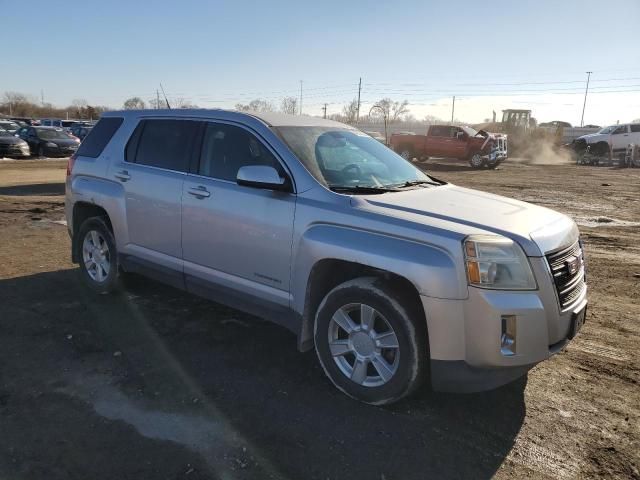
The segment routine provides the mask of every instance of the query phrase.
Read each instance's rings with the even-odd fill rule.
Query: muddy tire
[[[480,153],[475,153],[469,157],[469,162],[470,166],[474,169],[479,169],[485,166],[485,161],[482,157]]]
[[[316,353],[326,374],[336,387],[349,396],[365,403],[379,405],[392,403],[410,394],[423,382],[428,374],[428,353],[426,329],[422,324],[424,319],[410,313],[412,308],[379,279],[374,277],[363,277],[348,281],[336,287],[327,294],[317,311],[314,326],[314,338]]]
[[[84,221],[79,228],[75,246],[80,265],[80,271],[83,283],[97,293],[106,294],[117,291],[121,285],[118,257],[115,240],[111,231],[103,217],[91,217]]]

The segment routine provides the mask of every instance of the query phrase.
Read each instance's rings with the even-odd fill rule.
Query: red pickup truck
[[[472,168],[480,168],[485,166],[494,167],[507,158],[506,135],[496,134],[490,134],[484,131],[477,131],[467,126],[430,125],[426,135],[404,134],[392,134],[390,140],[390,147],[406,159],[414,158],[435,157],[454,158],[468,160]]]

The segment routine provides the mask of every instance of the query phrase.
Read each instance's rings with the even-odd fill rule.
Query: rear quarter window
[[[634,124],[630,125],[631,132],[638,133],[640,133],[640,124]]]
[[[83,156],[95,158],[99,156],[123,122],[123,118],[119,117],[106,117],[99,120],[95,126],[85,138],[81,144],[77,152],[77,156]]]

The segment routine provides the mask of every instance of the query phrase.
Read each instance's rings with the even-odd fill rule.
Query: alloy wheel
[[[397,336],[390,324],[382,314],[372,307],[362,303],[352,303],[341,307],[334,313],[329,323],[328,332],[328,338],[329,348],[334,361],[341,373],[358,385],[369,387],[376,387],[385,384],[390,381],[397,371],[399,366],[400,350]]]
[[[111,268],[111,258],[108,245],[104,237],[97,230],[91,230],[86,233],[83,243],[82,252],[84,265],[90,278],[96,282],[101,283],[107,279]]]

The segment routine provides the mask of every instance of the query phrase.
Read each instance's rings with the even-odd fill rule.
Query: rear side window
[[[432,136],[441,137],[449,137],[450,135],[450,128],[446,126],[434,126],[436,127],[431,127],[430,131],[430,135]]]
[[[115,133],[123,122],[123,118],[117,117],[104,117],[98,121],[98,122],[81,144],[77,152],[77,156],[82,156],[95,158],[100,155]]]
[[[640,132],[640,124],[634,124],[630,125],[631,132],[638,133]]]
[[[126,158],[130,162],[171,170],[184,172],[188,170],[189,161],[194,143],[196,139],[200,122],[187,120],[144,120],[135,131],[127,147]]]

